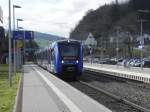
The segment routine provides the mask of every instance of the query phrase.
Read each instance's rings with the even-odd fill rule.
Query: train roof
[[[76,40],[67,39],[66,40],[62,40],[54,41],[56,42],[52,43],[51,48],[55,46],[56,44],[65,43],[76,43],[80,44],[82,43]]]
[[[54,43],[82,43],[76,40],[66,39],[68,40],[59,40]]]
[[[43,49],[39,49],[36,53],[38,53],[42,52],[46,50],[52,49],[53,47],[59,43],[77,43],[81,44],[82,43],[76,40],[67,39],[65,40],[59,40],[54,42],[48,46]]]

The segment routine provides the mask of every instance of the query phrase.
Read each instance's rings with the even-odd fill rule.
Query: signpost
[[[93,55],[92,57],[93,51],[93,46],[97,46],[97,42],[94,37],[92,33],[89,33],[88,37],[87,38],[84,43],[84,44],[88,46],[90,53],[91,63],[92,65]]]
[[[25,48],[26,49],[25,45],[25,41],[28,40],[33,40],[34,38],[34,32],[32,31],[26,31],[20,30],[22,31],[18,30],[20,31],[16,30],[18,31],[13,31],[13,39],[16,40],[17,40],[17,47],[18,49],[23,48],[24,50],[24,56],[23,61],[24,59],[23,63],[25,60],[25,52],[26,54],[25,50],[26,52]]]
[[[23,41],[21,40],[17,40],[17,48],[23,48]]]

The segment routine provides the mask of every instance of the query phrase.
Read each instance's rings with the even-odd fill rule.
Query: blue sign
[[[25,31],[25,38],[26,40],[30,40],[34,39],[34,32],[32,31]]]
[[[13,31],[13,39],[18,40],[22,40],[24,37],[24,31]]]
[[[24,39],[29,40],[34,39],[34,32],[32,31],[13,31],[13,39],[18,40],[23,40]]]

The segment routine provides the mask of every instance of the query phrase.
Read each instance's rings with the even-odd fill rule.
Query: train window
[[[60,47],[61,56],[64,56],[62,57],[67,56],[78,56],[79,54],[79,46],[78,45],[74,45],[70,44],[71,45],[67,44],[68,45],[63,44],[65,45],[61,44]]]

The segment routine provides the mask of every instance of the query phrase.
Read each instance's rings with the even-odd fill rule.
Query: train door
[[[47,68],[50,72],[51,70],[51,50],[49,48],[47,51],[47,56],[48,64],[48,68]]]
[[[52,49],[51,52],[51,63],[50,61],[51,65],[50,68],[51,66],[51,72],[54,72],[55,70],[54,66],[55,62],[55,56],[54,49]]]

